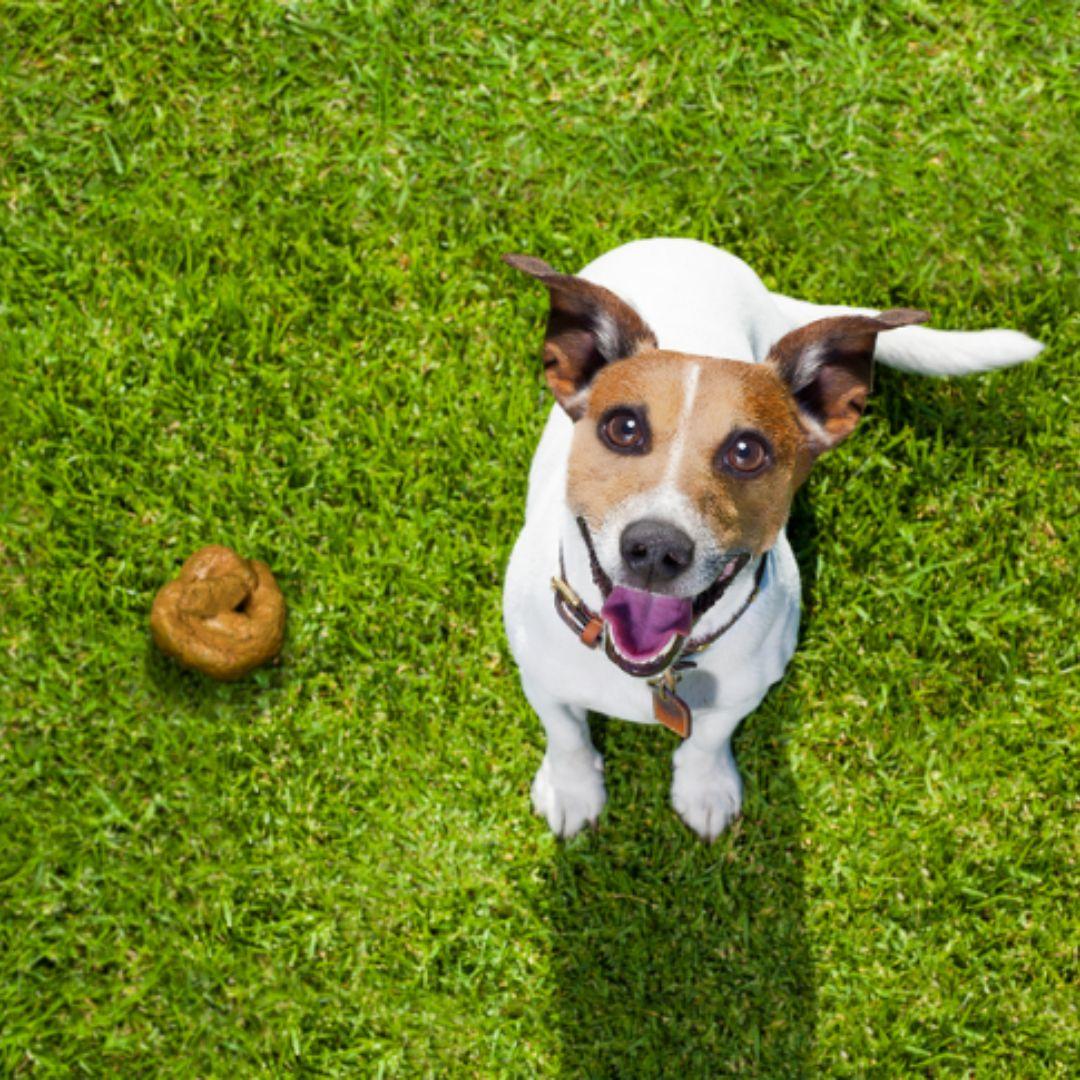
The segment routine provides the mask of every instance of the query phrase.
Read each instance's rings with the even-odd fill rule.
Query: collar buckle
[[[603,619],[596,613],[592,612],[573,589],[563,578],[555,576],[550,580],[554,591],[555,607],[560,616],[587,647],[594,648],[598,645],[603,632]]]

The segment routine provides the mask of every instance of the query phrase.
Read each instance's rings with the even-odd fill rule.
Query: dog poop
[[[151,632],[157,647],[183,664],[221,681],[236,680],[275,657],[282,647],[285,621],[285,600],[265,562],[244,559],[225,546],[213,545],[200,549],[186,560],[177,579],[165,585],[155,597],[150,617]]]

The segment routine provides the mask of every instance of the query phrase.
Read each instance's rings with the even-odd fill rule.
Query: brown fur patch
[[[576,424],[569,466],[568,493],[570,506],[596,528],[615,507],[633,495],[661,483],[682,410],[684,359],[678,354],[650,351],[601,370],[590,389],[585,415]],[[598,422],[607,411],[617,406],[633,406],[642,409],[651,433],[651,451],[643,455],[618,454],[606,446],[597,433]]]
[[[811,458],[792,397],[773,367],[651,350],[599,371],[591,388],[586,413],[576,426],[569,464],[568,502],[596,530],[624,500],[663,484],[666,478],[683,493],[708,523],[721,549],[759,552],[769,549],[787,518],[793,493],[807,474]],[[653,437],[649,454],[625,455],[611,451],[597,435],[597,423],[606,411],[622,404],[643,409]],[[760,432],[773,448],[773,463],[756,477],[735,477],[715,467],[717,451],[733,433],[744,430]],[[699,370],[692,406],[686,410],[689,365],[697,365]]]
[[[727,550],[747,550],[757,555],[771,547],[788,516],[792,498],[807,470],[799,468],[805,453],[805,439],[790,395],[772,369],[739,361],[704,361],[677,483],[710,525],[721,547]],[[745,430],[762,434],[772,447],[772,464],[754,477],[740,477],[715,467],[717,452],[733,433]]]

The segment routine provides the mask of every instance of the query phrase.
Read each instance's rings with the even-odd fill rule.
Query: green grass
[[[5,1075],[758,1076],[1074,1076],[1077,1061],[1076,626],[1076,290],[1069,222],[1077,175],[1071,5],[1044,2],[749,5],[146,3],[4,4],[0,56],[0,1069]],[[544,298],[497,260],[501,251],[531,251],[569,270],[630,237],[687,234],[733,249],[778,289],[815,300],[927,307],[940,327],[1018,326],[1049,342],[1047,356],[1028,368],[948,384],[885,373],[864,429],[818,467],[792,519],[808,590],[802,645],[791,670],[737,738],[747,792],[744,819],[712,848],[697,843],[667,808],[669,735],[601,720],[612,797],[600,831],[560,846],[530,813],[526,792],[542,743],[511,666],[499,623],[499,582],[522,512],[528,459],[548,409],[537,362]],[[237,685],[211,685],[158,656],[146,630],[151,597],[193,549],[221,542],[271,563],[290,605],[283,662]]]

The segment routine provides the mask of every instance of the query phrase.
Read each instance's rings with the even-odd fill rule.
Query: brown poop
[[[162,587],[154,601],[149,622],[153,638],[159,649],[186,665],[219,680],[237,680],[281,651],[286,610],[283,596],[265,562],[243,559],[226,546],[212,545],[202,548],[186,560],[177,579]]]

